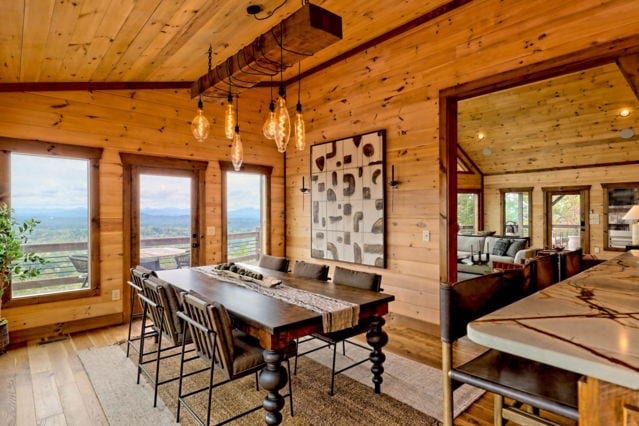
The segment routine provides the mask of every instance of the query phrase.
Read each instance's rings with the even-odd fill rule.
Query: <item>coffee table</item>
[[[492,272],[492,268],[489,263],[481,264],[474,264],[458,263],[457,266],[458,272],[469,273],[467,274],[483,275]]]

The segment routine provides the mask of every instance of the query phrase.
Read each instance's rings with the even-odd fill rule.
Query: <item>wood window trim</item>
[[[581,197],[581,206],[584,211],[583,213],[585,218],[584,223],[584,231],[585,237],[582,243],[582,247],[583,253],[587,254],[590,253],[590,226],[588,218],[588,213],[590,210],[590,202],[589,198],[591,185],[583,185],[581,186],[570,186],[548,187],[542,187],[543,197],[543,236],[544,234],[543,244],[545,248],[550,248],[551,231],[548,226],[550,219],[548,216],[548,209],[551,202],[550,198],[553,193],[561,192],[570,193],[578,193]]]
[[[457,191],[457,195],[462,194],[473,194],[477,195],[477,207],[476,205],[477,210],[476,214],[477,216],[476,221],[477,219],[477,231],[480,231],[484,230],[484,202],[483,191],[482,189],[474,188],[470,189],[458,188]],[[483,180],[482,185],[483,187]]]
[[[621,252],[625,251],[625,248],[613,247],[609,247],[609,237],[608,233],[609,229],[609,223],[608,219],[609,211],[608,209],[609,205],[609,198],[608,189],[613,188],[639,188],[639,182],[620,182],[616,183],[601,183],[602,191],[603,208],[602,213],[603,249],[607,251],[616,251]]]
[[[10,154],[12,153],[59,157],[87,160],[89,164],[88,174],[89,178],[89,232],[90,236],[89,247],[91,256],[90,261],[90,286],[86,289],[50,294],[42,294],[15,299],[11,298],[11,286],[9,286],[3,297],[3,306],[7,308],[99,296],[100,292],[100,230],[99,207],[100,203],[99,184],[99,162],[102,156],[103,149],[90,147],[71,145],[53,142],[0,137],[0,191],[0,201],[10,205]]]
[[[133,255],[138,257],[140,253],[132,253],[131,246],[133,235],[133,223],[134,217],[132,213],[132,189],[134,185],[139,188],[139,182],[133,180],[141,171],[151,174],[155,171],[163,175],[194,177],[191,188],[192,194],[197,194],[197,202],[193,196],[191,207],[194,216],[193,220],[198,224],[199,231],[198,240],[199,245],[198,256],[190,258],[194,266],[206,262],[206,245],[203,244],[206,224],[205,219],[205,174],[209,163],[206,161],[181,159],[177,158],[120,153],[120,157],[123,169],[123,271],[123,283],[129,282]],[[126,319],[130,316],[130,286],[124,285],[122,297],[123,309],[123,314]]]
[[[532,241],[533,233],[533,204],[532,200],[534,187],[516,187],[514,188],[500,188],[500,227],[501,231],[505,236],[505,197],[504,199],[506,193],[516,192],[527,193],[529,198],[528,203],[528,224],[529,240]]]
[[[271,180],[273,167],[269,166],[250,164],[242,164],[240,172],[245,173],[253,173],[263,175],[265,179],[263,191],[264,203],[263,207],[266,215],[263,236],[267,254],[271,253]],[[232,162],[224,161],[219,161],[219,165],[221,172],[221,202],[222,220],[221,251],[223,260],[227,261],[227,248],[228,240],[227,234],[228,230],[227,225],[227,196],[226,192],[227,180],[227,172],[235,172]]]

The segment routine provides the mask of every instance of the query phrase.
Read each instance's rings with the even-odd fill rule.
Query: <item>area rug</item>
[[[387,352],[382,395],[375,395],[372,391],[370,367],[364,364],[336,377],[336,395],[329,397],[330,370],[322,364],[331,362],[331,350],[324,349],[299,359],[298,374],[292,376],[294,396],[295,416],[290,418],[288,403],[283,411],[284,424],[302,425],[355,424],[364,422],[375,425],[438,425],[441,414],[441,371]],[[177,383],[170,383],[160,387],[160,401],[157,409],[152,409],[152,389],[147,385],[135,385],[135,364],[126,358],[119,346],[82,350],[79,355],[111,425],[151,425],[174,424],[175,402]],[[213,422],[219,422],[251,407],[261,404],[265,391],[255,391],[254,375],[215,389]],[[456,391],[455,407],[461,412],[483,393],[468,386],[463,386]],[[162,361],[161,378],[176,376],[179,369],[179,356]],[[234,422],[242,425],[263,424],[263,409]],[[190,398],[198,414],[206,416],[206,397],[203,393]],[[188,390],[205,386],[207,378],[200,374],[189,381]],[[347,357],[357,359],[369,351],[347,345]],[[195,424],[188,413],[183,409],[180,424]],[[200,361],[191,362],[191,368],[201,367]],[[349,361],[339,354],[338,364]]]

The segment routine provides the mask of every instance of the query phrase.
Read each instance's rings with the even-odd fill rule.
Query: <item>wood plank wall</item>
[[[590,224],[590,248],[592,253],[599,258],[609,259],[618,255],[619,251],[603,251],[603,233],[605,219],[603,215],[603,192],[602,183],[636,182],[639,175],[639,165],[625,165],[612,167],[599,167],[549,172],[528,173],[488,176],[484,177],[485,221],[485,230],[500,229],[500,206],[500,197],[499,188],[528,187],[534,187],[532,196],[533,216],[533,234],[531,243],[532,247],[542,248],[544,235],[543,222],[543,196],[542,187],[574,186],[591,185],[590,192],[590,206],[591,212],[599,215],[599,224]],[[595,252],[595,248],[600,248],[599,253]]]
[[[390,309],[394,313],[433,323],[439,323],[439,302],[438,298],[440,237],[439,224],[439,116],[438,93],[442,89],[583,49],[594,43],[609,41],[636,34],[639,10],[632,2],[586,0],[572,3],[517,0],[477,0],[436,20],[383,43],[303,80],[302,95],[309,141],[317,143],[380,129],[387,130],[387,177],[394,164],[396,177],[401,183],[391,198],[387,191],[387,268],[383,270],[372,268],[358,268],[382,273],[384,291],[397,296]],[[309,151],[299,154],[291,150],[287,155],[287,252],[290,258],[314,261],[310,257],[310,197],[300,194],[301,176],[309,174]],[[422,241],[422,230],[430,230],[431,242]]]
[[[209,139],[204,143],[197,143],[191,134],[190,123],[196,112],[196,102],[190,99],[189,90],[156,90],[150,91],[42,92],[34,93],[0,93],[0,135],[13,138],[34,139],[105,148],[100,163],[100,207],[101,229],[100,264],[101,295],[97,297],[3,309],[1,313],[9,319],[12,335],[18,339],[35,334],[53,334],[69,328],[83,328],[76,320],[91,320],[95,324],[105,325],[99,317],[111,316],[111,322],[121,319],[123,301],[111,301],[112,289],[123,289],[123,173],[119,152],[210,161],[206,176],[205,227],[215,227],[216,233],[206,236],[205,250],[207,263],[221,261],[221,174],[217,160],[229,161],[230,142],[223,137],[223,104],[215,99],[205,103],[204,111],[213,125]],[[268,91],[255,89],[242,95],[240,106],[241,128],[244,142],[245,162],[273,166],[271,215],[272,253],[283,256],[285,246],[283,230],[284,225],[283,156],[277,153],[273,143],[261,140],[262,108],[267,101]]]

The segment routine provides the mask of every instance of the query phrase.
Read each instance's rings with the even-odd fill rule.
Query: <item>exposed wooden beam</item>
[[[25,92],[48,91],[86,91],[109,90],[129,90],[172,89],[180,89],[191,88],[192,82],[182,81],[165,82],[155,81],[153,82],[48,82],[14,83],[6,83],[0,84],[0,92]]]
[[[309,3],[264,34],[195,81],[191,88],[191,96],[195,97],[210,89],[216,89],[222,93],[228,90],[229,83],[239,88],[250,88],[298,62],[302,59],[342,39],[342,18],[318,6]]]
[[[616,62],[621,72],[631,87],[636,97],[639,99],[639,54],[634,54],[632,55],[628,55],[617,58]]]

